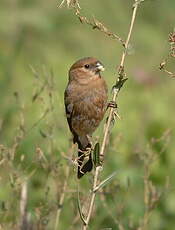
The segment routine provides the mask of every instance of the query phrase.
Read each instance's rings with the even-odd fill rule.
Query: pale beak
[[[96,63],[96,68],[100,71],[104,71],[105,69],[103,65],[99,62]]]

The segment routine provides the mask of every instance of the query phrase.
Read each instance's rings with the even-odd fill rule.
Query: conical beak
[[[98,70],[99,71],[104,71],[105,69],[103,65],[99,62],[97,62],[96,67]]]

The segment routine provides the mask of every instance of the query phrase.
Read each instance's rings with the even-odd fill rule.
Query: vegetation
[[[89,174],[79,181],[76,177],[76,146],[72,146],[71,134],[68,128],[64,113],[63,94],[67,81],[67,72],[71,64],[80,57],[93,56],[99,58],[106,68],[104,75],[110,90],[115,83],[123,49],[120,41],[113,39],[97,30],[93,30],[87,23],[81,24],[73,9],[58,8],[59,2],[44,0],[27,1],[23,0],[1,0],[0,17],[1,21],[0,34],[0,102],[1,106],[0,113],[0,229],[63,229],[76,230],[82,227],[82,215],[86,213],[93,181],[93,175]],[[131,229],[144,230],[148,229],[161,230],[167,230],[174,229],[175,221],[174,167],[175,161],[174,150],[175,146],[174,93],[174,50],[173,46],[174,10],[175,4],[174,0],[145,0],[139,7],[131,39],[127,53],[125,72],[128,78],[117,99],[119,117],[111,129],[109,142],[106,149],[103,169],[100,173],[100,181],[104,180],[115,173],[109,183],[99,189],[91,215],[89,226],[91,230],[104,229],[124,230]],[[90,20],[94,16],[124,41],[126,39],[132,14],[133,1],[129,0],[122,1],[80,0],[81,15]],[[103,140],[103,123],[94,136],[94,142]]]

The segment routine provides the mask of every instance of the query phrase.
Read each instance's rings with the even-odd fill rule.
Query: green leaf
[[[93,159],[95,167],[99,166],[100,164],[101,166],[100,161],[100,147],[99,143],[96,143],[95,148],[94,146]]]

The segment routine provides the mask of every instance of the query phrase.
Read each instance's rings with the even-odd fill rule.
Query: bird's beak
[[[97,62],[96,67],[98,71],[104,71],[105,69],[103,65],[99,62]]]

